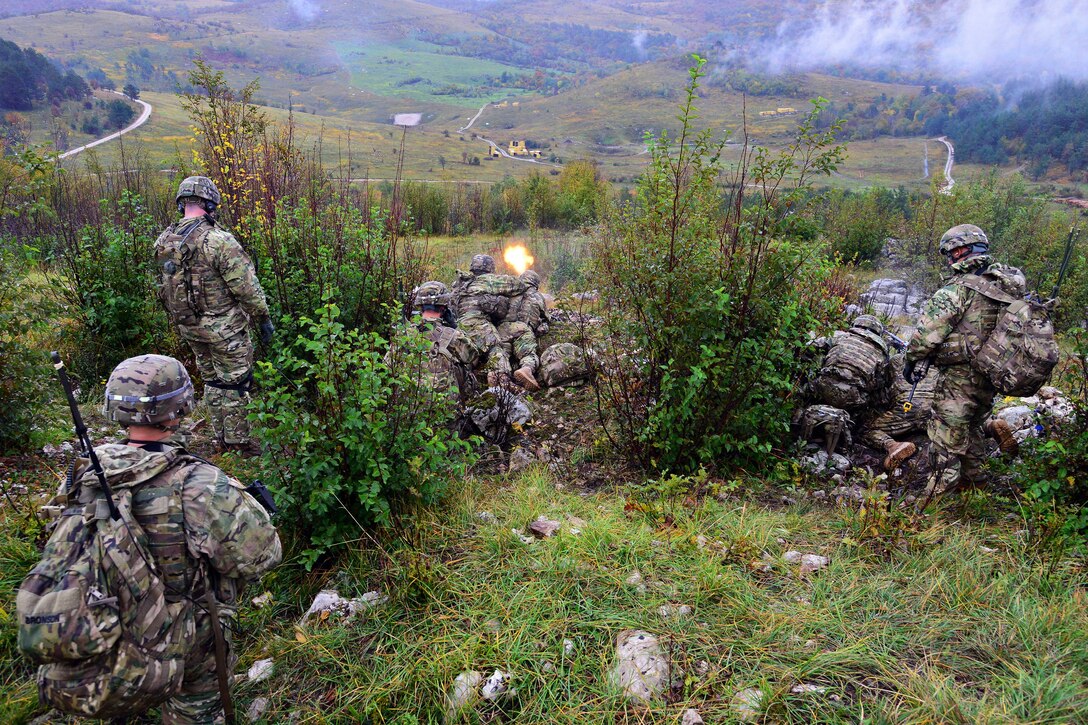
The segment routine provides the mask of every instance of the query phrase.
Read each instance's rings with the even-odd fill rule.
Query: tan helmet
[[[130,358],[123,361],[113,370],[107,382],[103,412],[107,418],[123,425],[162,425],[172,420],[179,419],[193,410],[195,403],[193,386],[190,377],[182,363],[172,357],[150,354]]]
[[[981,228],[970,224],[962,224],[953,227],[946,231],[940,240],[939,249],[940,254],[947,257],[956,249],[966,246],[982,245],[983,249],[978,250],[973,253],[981,254],[988,250],[989,246],[988,238]]]
[[[218,207],[221,202],[221,196],[213,181],[209,178],[204,176],[191,176],[184,179],[179,185],[175,200],[180,201],[186,198],[199,198],[209,202]]]
[[[875,316],[867,314],[863,314],[856,317],[851,324],[851,329],[867,330],[879,335],[883,335],[885,327],[882,322]]]
[[[439,281],[426,281],[412,291],[412,306],[418,309],[426,305],[448,307],[450,302],[449,288],[445,284]]]
[[[470,271],[475,275],[487,274],[494,273],[496,267],[494,258],[489,255],[481,254],[477,254],[472,259],[470,266]]]
[[[532,270],[528,270],[521,274],[519,278],[531,287],[538,288],[541,282],[540,274]]]

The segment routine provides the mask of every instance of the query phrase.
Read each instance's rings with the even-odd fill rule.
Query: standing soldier
[[[951,280],[928,301],[906,352],[904,378],[912,383],[920,379],[922,370],[915,369],[923,360],[930,360],[939,370],[927,433],[930,440],[930,459],[933,471],[927,486],[927,494],[941,495],[963,483],[982,484],[985,453],[982,443],[982,426],[991,412],[995,389],[987,376],[975,370],[969,362],[990,335],[1006,304],[987,296],[986,290],[1005,297],[1022,298],[1026,288],[1025,276],[1019,269],[993,262],[986,234],[978,226],[963,224],[950,229],[941,237],[939,251],[946,259],[952,274]],[[1004,447],[1006,431],[994,431]]]
[[[538,352],[538,335],[546,334],[549,328],[546,302],[543,295],[539,290],[540,280],[539,274],[532,270],[527,270],[518,277],[527,287],[525,292],[512,300],[504,320],[497,328],[497,333],[506,353],[511,360],[517,360],[518,366],[513,373],[513,378],[529,391],[537,391],[540,387],[535,375],[540,363]]]
[[[258,325],[262,342],[269,343],[274,331],[265,297],[251,260],[231,233],[217,225],[214,214],[222,197],[208,177],[194,176],[181,181],[176,197],[179,212],[183,218],[165,230],[155,242],[156,258],[161,268],[160,296],[173,323],[192,350],[205,385],[204,399],[210,414],[219,448],[248,448],[249,434],[245,408],[252,381],[254,350],[248,327],[251,323]]]

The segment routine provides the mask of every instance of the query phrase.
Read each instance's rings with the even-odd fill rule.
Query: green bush
[[[1088,398],[1085,387],[1088,383],[1088,332],[1078,330],[1071,334],[1073,351],[1071,368],[1065,378],[1076,386],[1071,396],[1075,414],[1070,422],[1046,425],[1046,437],[1028,439],[1021,447],[1021,455],[1009,468],[1014,480],[1021,488],[1032,543],[1045,553],[1058,554],[1070,550],[1082,553],[1088,548]]]
[[[52,286],[75,319],[75,324],[65,326],[60,333],[74,374],[93,385],[105,379],[119,361],[151,350],[163,354],[175,354],[179,343],[156,294],[153,244],[160,231],[146,209],[140,196],[125,190],[111,213],[104,212],[102,221],[84,226],[58,249],[50,274]]]
[[[52,389],[49,384],[50,366],[47,356],[39,343],[46,331],[47,324],[42,313],[44,293],[33,281],[36,274],[33,267],[25,263],[24,255],[7,243],[0,242],[0,455],[10,455],[27,451],[38,446],[43,420],[52,419],[46,412]]]
[[[435,503],[448,483],[465,475],[467,445],[446,425],[452,417],[454,403],[449,397],[434,392],[414,375],[412,362],[425,358],[432,343],[421,335],[406,331],[387,360],[383,355],[386,343],[378,334],[349,329],[340,320],[341,310],[332,303],[319,309],[316,320],[302,319],[304,332],[272,362],[258,362],[257,377],[262,389],[250,407],[255,433],[271,454],[263,459],[266,475],[288,522],[310,543],[302,556],[307,567],[338,547],[365,537],[371,527],[390,525],[414,505]]]
[[[746,164],[726,181],[724,202],[720,143],[692,130],[702,60],[697,58],[680,118],[682,125],[678,137],[652,139],[650,168],[640,177],[636,202],[610,211],[591,250],[594,279],[604,298],[606,340],[595,381],[609,438],[635,463],[679,473],[739,465],[764,466],[769,452],[783,441],[789,427],[790,407],[807,336],[842,305],[829,291],[831,266],[801,231],[810,174],[829,173],[842,158],[842,147],[833,146],[833,132],[815,132],[814,121],[823,101],[802,121],[794,143],[776,157],[762,148],[745,149]]]

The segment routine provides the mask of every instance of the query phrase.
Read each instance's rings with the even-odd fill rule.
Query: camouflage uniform
[[[548,347],[540,356],[539,376],[540,380],[545,386],[554,387],[579,384],[590,378],[590,372],[587,356],[581,347],[573,343],[557,343]]]
[[[245,409],[253,370],[254,347],[248,329],[249,324],[269,325],[270,317],[265,297],[251,260],[231,233],[213,224],[206,217],[184,219],[165,230],[156,241],[156,258],[162,270],[160,296],[180,335],[191,348],[205,385],[205,399],[218,441],[227,444],[245,444],[249,435]]]
[[[149,628],[168,616],[184,617],[188,636],[166,644],[186,643],[181,690],[161,705],[164,724],[224,723],[225,718],[219,688],[210,607],[205,603],[208,592],[215,601],[225,642],[228,675],[236,663],[230,644],[230,627],[245,584],[255,580],[280,562],[282,545],[265,509],[237,482],[214,465],[186,454],[184,449],[167,444],[130,442],[101,445],[94,449],[120,508],[128,510],[146,535],[147,551],[164,586],[165,604],[174,612],[146,612]],[[194,407],[192,385],[188,373],[176,359],[147,354],[124,361],[114,371],[106,385],[105,416],[125,426],[140,425],[169,430]],[[58,532],[69,514],[108,516],[100,484],[87,459],[79,459],[71,477],[63,483],[55,500],[66,509]],[[49,676],[63,676],[65,670],[45,666],[39,670],[39,686],[43,693],[50,688]],[[64,690],[77,693],[83,682],[72,682]],[[64,708],[78,713],[81,704],[74,702]],[[166,680],[154,680],[159,685],[167,686]],[[175,606],[190,601],[188,608]],[[152,671],[139,676],[155,676]]]
[[[525,292],[511,300],[505,319],[497,327],[497,334],[506,354],[510,360],[517,360],[520,367],[528,367],[530,372],[535,374],[540,364],[538,353],[538,335],[546,334],[549,328],[546,299],[539,291],[539,276],[530,270],[524,273],[520,278],[529,285]]]
[[[916,387],[910,412],[904,411],[903,407],[910,395],[911,384],[902,379],[903,357],[898,355],[892,359],[893,371],[892,389],[894,397],[891,407],[866,421],[861,432],[861,439],[867,446],[881,451],[898,438],[922,432],[925,428],[931,412],[937,377],[937,369],[931,369],[923,380]]]
[[[486,370],[490,373],[510,374],[511,370],[509,359],[499,337],[495,324],[506,319],[512,297],[525,293],[525,284],[514,276],[485,273],[474,278],[466,284],[458,304],[457,325],[486,357]]]
[[[860,414],[870,413],[873,409],[887,405],[891,383],[891,371],[889,345],[882,337],[883,325],[871,315],[861,315],[846,333],[835,337],[818,374],[811,387],[812,397],[820,403],[844,410],[856,418]]]
[[[991,411],[995,390],[987,377],[975,371],[969,362],[993,329],[1004,305],[974,291],[960,282],[965,275],[978,275],[1000,287],[1008,295],[1019,298],[1025,294],[1026,283],[1022,272],[1016,268],[994,263],[988,254],[976,254],[951,264],[953,276],[950,282],[936,292],[926,305],[906,352],[906,361],[917,364],[929,357],[939,370],[927,432],[930,442],[930,456],[933,472],[927,489],[942,494],[962,482],[977,483],[982,482],[985,451],[982,440],[982,426]]]

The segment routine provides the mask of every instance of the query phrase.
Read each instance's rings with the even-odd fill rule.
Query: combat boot
[[[883,466],[886,472],[892,472],[916,452],[917,448],[915,444],[911,442],[898,442],[890,439],[884,446],[887,454],[883,462]]]
[[[986,433],[998,442],[1001,452],[1009,456],[1016,456],[1019,452],[1019,445],[1008,422],[1000,418],[992,418],[985,423],[983,427]]]
[[[540,386],[529,367],[521,367],[513,373],[514,379],[522,385],[527,391],[538,391]]]

